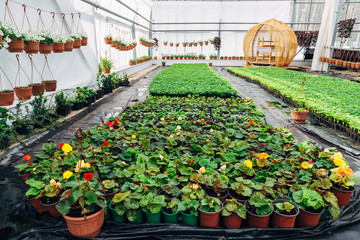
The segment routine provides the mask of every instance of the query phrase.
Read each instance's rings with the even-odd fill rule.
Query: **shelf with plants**
[[[130,66],[146,62],[151,60],[153,58],[150,56],[143,56],[143,57],[135,59],[129,60],[129,64]]]
[[[259,83],[269,89],[275,91],[285,97],[293,101],[301,84],[301,80],[304,76],[307,80],[305,88],[309,105],[310,111],[330,122],[342,125],[356,134],[359,134],[360,128],[359,107],[360,99],[357,93],[360,91],[360,87],[358,83],[337,78],[304,73],[278,68],[233,68],[231,67],[227,69],[236,74],[247,78]],[[305,105],[305,98],[299,99],[300,107]]]
[[[150,94],[155,95],[185,96],[189,94],[194,94],[210,96],[218,96],[227,97],[235,95],[237,92],[228,81],[223,78],[217,73],[205,64],[173,64],[172,66],[162,71],[154,77],[150,85],[149,90]]]

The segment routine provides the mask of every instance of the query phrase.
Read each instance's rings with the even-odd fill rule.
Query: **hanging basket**
[[[111,38],[104,38],[105,44],[112,44],[112,42],[113,42]]]
[[[56,53],[63,53],[64,51],[64,49],[65,43],[61,42],[55,42],[52,47],[53,52]]]
[[[81,42],[81,46],[87,46],[88,42],[88,37],[82,37]]]
[[[28,86],[32,87],[32,95],[35,96],[39,96],[41,93],[43,96],[45,89],[45,83],[33,83],[35,84],[31,84]]]
[[[81,46],[81,39],[75,39],[73,44],[73,48],[75,49],[79,49]]]
[[[15,92],[16,95],[19,100],[29,100],[31,98],[32,94],[32,87],[27,86],[25,87],[18,87],[14,88]]]
[[[51,92],[56,90],[57,86],[57,81],[55,80],[45,80],[41,82],[45,84],[45,88],[46,92]]]
[[[71,52],[73,50],[74,46],[74,41],[67,41],[64,46],[64,51],[67,52]]]
[[[29,54],[35,54],[39,52],[40,44],[40,42],[38,41],[25,41],[25,46],[24,51]]]
[[[42,43],[40,43],[39,46],[39,52],[42,54],[50,54],[52,51],[52,44]]]
[[[116,48],[117,44],[117,42],[113,41],[111,41],[110,46]]]
[[[22,39],[11,39],[11,42],[9,42],[7,50],[10,52],[21,52],[23,51],[25,46],[24,45],[24,40]]]
[[[10,91],[4,91],[0,92],[0,106],[9,106],[13,104],[14,100],[14,91],[12,90],[8,90]]]

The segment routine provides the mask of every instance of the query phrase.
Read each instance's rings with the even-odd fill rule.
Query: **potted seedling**
[[[163,195],[165,196],[165,200],[167,203],[171,201],[172,199],[176,198],[180,195],[181,191],[178,187],[174,185],[167,184],[158,189],[157,194],[158,195]]]
[[[162,208],[166,206],[165,197],[164,195],[158,195],[157,197],[155,193],[148,193],[142,197],[140,201],[140,205],[145,213],[147,223],[161,223],[161,212]]]
[[[110,73],[111,69],[114,65],[112,60],[108,57],[101,57],[100,60],[100,64],[102,69],[105,74],[106,74]]]
[[[163,67],[165,66],[166,62],[167,61],[163,61],[161,62]]]
[[[186,208],[185,204],[180,204],[181,202],[179,199],[175,198],[174,198],[169,202],[167,203],[166,207],[163,208],[162,211],[164,217],[164,221],[165,223],[178,224],[178,219],[179,211],[185,211],[186,209]]]
[[[179,204],[179,208],[183,209],[180,211],[182,220],[182,224],[188,226],[195,226],[197,225],[198,213],[198,209],[200,204],[199,201],[195,200],[191,200],[190,198],[186,198],[186,200],[182,199],[184,200]]]
[[[247,213],[247,223],[248,227],[257,228],[267,228],[269,222],[270,216],[273,211],[273,207],[271,203],[270,199],[264,198],[257,196],[255,197],[251,197],[247,202],[246,200],[245,205]]]
[[[234,199],[227,199],[221,212],[221,214],[224,218],[224,223],[225,227],[230,228],[240,228],[242,220],[242,219],[246,219],[246,210],[243,204],[238,202]]]
[[[292,228],[294,227],[296,218],[299,213],[299,211],[298,207],[294,204],[286,200],[274,200],[273,202],[274,212],[272,218],[272,223],[273,227],[278,228]]]
[[[219,199],[214,197],[206,196],[205,198],[200,201],[199,214],[199,225],[205,227],[211,227],[215,228],[219,226],[220,214],[223,207],[222,208],[222,203]]]
[[[169,41],[165,41],[163,42],[164,46],[167,46],[168,42]]]
[[[297,98],[299,97],[299,98],[303,96],[305,98],[306,102],[307,108],[301,108],[303,107],[297,108],[293,108],[293,104],[291,108],[291,114],[292,120],[296,122],[297,123],[305,123],[305,121],[307,118],[309,110],[309,104],[308,104],[304,89],[304,84],[306,80],[305,76],[303,79],[302,77],[302,82],[294,101],[295,104]]]
[[[237,201],[241,203],[245,203],[245,201],[249,199],[252,193],[252,188],[254,184],[253,184],[252,180],[246,179],[245,179],[242,177],[237,177],[235,180],[236,182],[231,183],[230,187],[229,194],[232,198],[237,200]]]

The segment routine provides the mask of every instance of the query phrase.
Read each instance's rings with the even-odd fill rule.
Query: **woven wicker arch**
[[[292,61],[296,54],[297,46],[297,39],[293,30],[286,24],[280,21],[273,19],[271,19],[260,23],[250,29],[245,36],[243,45],[245,58],[246,62],[245,66],[258,65],[264,65],[280,67],[289,65]]]

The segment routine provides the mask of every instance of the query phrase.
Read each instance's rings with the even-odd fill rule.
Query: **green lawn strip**
[[[227,97],[235,95],[237,92],[228,81],[223,78],[217,73],[205,64],[175,64],[170,67],[162,71],[155,76],[149,88],[150,95],[180,96],[193,95]]]
[[[360,85],[356,83],[338,78],[316,75],[277,68],[242,68],[230,67],[228,70],[242,76],[249,78],[262,84],[268,88],[278,92],[289,99],[294,100],[302,81],[300,80],[304,77],[307,79],[305,85],[305,90],[309,103],[310,109],[324,117],[335,122],[343,124],[358,132],[360,131]],[[300,105],[305,106],[305,98],[300,98],[299,101]]]

